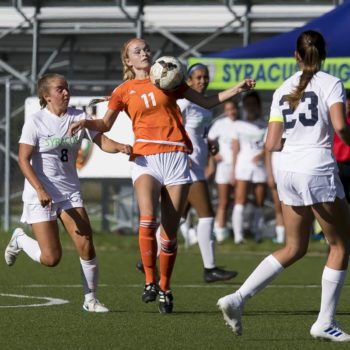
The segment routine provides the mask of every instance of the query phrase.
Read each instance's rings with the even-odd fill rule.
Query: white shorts
[[[190,138],[192,142],[193,148],[193,152],[189,155],[190,161],[190,171],[191,177],[193,181],[201,181],[206,180],[205,174],[205,170],[208,160],[208,144],[207,139],[202,136],[198,134],[190,129],[187,131]]]
[[[344,190],[339,178],[338,174],[326,175],[318,176],[284,171],[278,170],[277,175],[277,188],[280,200],[286,205],[299,206],[306,206],[318,203],[329,202],[334,202],[337,197],[341,199],[345,197]]]
[[[51,204],[51,211],[49,206],[43,207],[39,204],[32,204],[24,203],[22,216],[20,221],[24,223],[31,224],[42,222],[52,221],[56,221],[61,212],[74,208],[83,207],[83,201],[80,192],[75,192],[77,193],[72,194],[69,199]]]
[[[254,183],[266,183],[267,181],[267,177],[265,165],[262,163],[261,165],[257,165],[252,162],[248,162],[238,161],[236,162],[235,173],[235,178],[236,180],[247,181]]]
[[[132,164],[131,173],[133,183],[142,175],[148,174],[156,179],[163,186],[171,185],[193,183],[190,175],[189,166],[188,154],[183,152],[168,152],[158,154],[141,156],[137,157]]]
[[[232,164],[223,162],[219,162],[218,164],[217,162],[215,177],[215,182],[218,184],[230,184],[232,180],[232,172],[233,168]]]

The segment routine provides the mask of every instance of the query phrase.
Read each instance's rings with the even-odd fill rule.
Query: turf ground
[[[107,314],[88,314],[81,311],[82,297],[78,259],[67,237],[62,235],[64,254],[59,266],[52,269],[39,266],[24,255],[20,256],[15,266],[8,268],[0,259],[0,349],[185,349],[319,349],[350,348],[345,344],[332,344],[313,340],[309,335],[309,329],[316,317],[320,299],[319,281],[326,254],[326,246],[319,242],[312,242],[308,257],[283,273],[272,285],[250,301],[246,306],[243,320],[244,332],[243,337],[235,337],[225,325],[216,305],[218,298],[236,289],[244,280],[261,259],[276,247],[268,241],[256,246],[253,242],[236,248],[231,241],[217,247],[217,260],[219,265],[238,270],[240,274],[231,282],[209,285],[202,282],[202,270],[198,247],[192,247],[187,251],[180,245],[172,286],[175,298],[174,314],[165,316],[158,313],[156,303],[142,304],[141,299],[143,276],[134,269],[138,256],[136,238],[97,234],[95,239],[100,265],[100,286],[97,297],[112,310]],[[338,310],[338,321],[350,332],[350,283],[347,279]],[[0,233],[0,245],[2,253],[7,243],[9,234]],[[69,303],[45,306],[56,301]]]

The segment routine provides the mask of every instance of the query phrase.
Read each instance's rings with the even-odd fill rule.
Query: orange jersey
[[[132,159],[140,155],[147,155],[175,151],[192,152],[192,144],[184,128],[182,115],[176,103],[176,100],[183,97],[183,93],[188,89],[188,85],[184,83],[175,91],[163,91],[154,86],[149,79],[139,80],[134,79],[126,81],[114,90],[108,104],[109,109],[121,111],[125,111],[132,121],[133,130],[135,137]]]

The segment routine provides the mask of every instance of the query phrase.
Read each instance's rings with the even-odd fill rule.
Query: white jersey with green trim
[[[270,117],[270,121],[274,121],[279,120],[284,122],[284,135],[285,141],[279,161],[279,170],[315,175],[322,175],[333,174],[336,169],[336,164],[332,150],[334,131],[329,114],[330,107],[336,103],[345,103],[345,97],[343,83],[337,78],[324,72],[319,72],[315,74],[307,86],[298,106],[293,112],[286,101],[286,96],[296,88],[299,83],[301,72],[297,72],[283,83],[274,93],[271,108]]]
[[[59,202],[67,199],[73,193],[80,191],[80,184],[77,173],[76,166],[76,162],[77,154],[83,138],[88,136],[91,140],[96,136],[97,132],[83,130],[72,136],[67,135],[68,130],[71,123],[84,119],[90,118],[81,110],[69,107],[64,115],[60,117],[52,113],[46,108],[39,111],[28,117],[24,124],[19,143],[34,146],[31,163],[35,173],[47,192],[51,197],[54,202]],[[39,202],[36,190],[32,186],[26,178],[22,198],[24,202],[30,204],[38,204]]]

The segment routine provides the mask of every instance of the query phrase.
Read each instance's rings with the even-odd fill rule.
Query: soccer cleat
[[[142,301],[146,303],[155,301],[157,297],[158,292],[157,285],[154,283],[149,283],[151,284],[146,284],[144,287],[144,291],[142,295]]]
[[[205,282],[210,283],[220,281],[224,281],[229,280],[237,276],[238,272],[234,271],[228,271],[216,267],[212,269],[204,269],[204,273],[203,277]]]
[[[334,322],[330,325],[328,326],[324,326],[320,325],[316,323],[314,323],[310,330],[310,333],[313,338],[332,341],[335,342],[350,342],[350,335],[344,332],[336,322]]]
[[[242,328],[241,319],[242,311],[243,311],[241,306],[235,306],[231,301],[231,295],[227,295],[227,296],[220,298],[217,303],[218,308],[222,311],[223,317],[227,325],[233,330],[234,334],[238,335],[238,336],[242,335]]]
[[[7,265],[10,266],[14,265],[19,254],[22,250],[23,249],[18,246],[17,240],[19,236],[25,235],[25,233],[22,228],[16,228],[13,233],[9,243],[8,244],[5,250],[4,257]]]
[[[167,314],[172,313],[173,307],[173,296],[171,290],[165,291],[159,290],[159,312],[162,314]]]
[[[88,301],[85,301],[83,305],[83,310],[89,312],[104,313],[109,312],[109,310],[105,305],[101,303],[98,299],[95,298]]]

